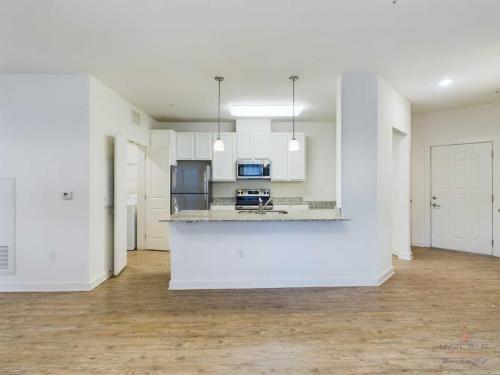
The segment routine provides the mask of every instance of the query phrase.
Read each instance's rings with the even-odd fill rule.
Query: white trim
[[[395,269],[391,266],[377,278],[377,284],[375,285],[379,286],[383,284],[384,283],[395,274],[394,270]]]
[[[275,288],[326,287],[347,287],[370,286],[379,286],[389,279],[394,273],[393,267],[391,267],[377,278],[352,278],[354,279],[331,278],[313,279],[315,278],[281,279],[269,279],[253,280],[249,279],[235,280],[171,280],[169,284],[169,290],[176,290],[203,289],[246,289]]]
[[[92,281],[88,284],[88,290],[92,290],[101,284],[112,276],[113,272],[111,271],[107,271],[97,277]]]
[[[8,283],[6,284],[0,284],[0,292],[66,292],[89,291],[89,283]]]

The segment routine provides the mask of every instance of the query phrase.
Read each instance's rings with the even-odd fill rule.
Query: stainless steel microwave
[[[236,173],[237,179],[243,180],[244,179],[271,179],[271,161],[267,159],[239,159],[236,163]]]

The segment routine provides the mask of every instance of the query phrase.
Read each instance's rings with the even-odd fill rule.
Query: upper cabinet
[[[176,133],[174,130],[166,129],[152,129],[150,132],[150,148],[157,150],[168,149],[169,161],[169,165],[177,165],[177,150],[176,148],[177,144]]]
[[[170,163],[175,165],[177,160],[212,160],[212,177],[214,181],[236,181],[236,159],[271,159],[271,181],[302,181],[306,179],[306,138],[304,133],[295,133],[300,146],[299,151],[288,151],[288,144],[293,134],[284,132],[273,132],[266,134],[239,134],[232,132],[225,132],[221,134],[225,149],[221,152],[213,152],[213,141],[217,137],[216,133],[206,132],[176,132],[172,130],[151,130],[151,146],[156,147],[169,147]]]
[[[208,132],[177,132],[177,160],[212,160],[212,134]]]
[[[272,181],[288,181],[288,144],[289,138],[287,133],[272,133],[270,136],[271,141],[273,146],[271,152],[271,177]]]
[[[297,151],[289,151],[288,148],[289,141],[292,137],[292,133],[279,133],[275,132],[269,137],[272,146],[271,153],[271,176],[273,181],[301,181],[306,179],[306,136],[302,133],[295,133],[295,136],[301,148]]]
[[[224,144],[224,151],[213,151],[212,168],[212,181],[236,181],[236,133],[221,133],[220,136]],[[213,137],[214,138],[218,137],[217,136],[216,132]]]
[[[264,135],[240,134],[237,135],[237,153],[238,159],[271,159],[271,133]]]
[[[306,136],[302,133],[295,133],[295,136],[301,148],[297,151],[288,151],[288,181],[300,181],[306,179]],[[292,134],[289,134],[289,140],[292,136]]]
[[[212,140],[212,134],[208,132],[200,132],[194,134],[195,140],[194,145],[195,143],[195,159],[200,160],[212,160],[212,147],[213,149]]]

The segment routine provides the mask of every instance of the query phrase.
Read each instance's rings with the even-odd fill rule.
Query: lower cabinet
[[[224,144],[224,151],[213,151],[212,156],[212,181],[236,181],[236,133],[220,133],[220,137]],[[213,139],[217,139],[217,133],[213,133]]]

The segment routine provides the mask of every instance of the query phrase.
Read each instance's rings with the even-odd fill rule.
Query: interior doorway
[[[493,250],[493,165],[492,142],[431,146],[431,187],[430,191],[431,221],[431,246],[439,248],[491,255]]]

